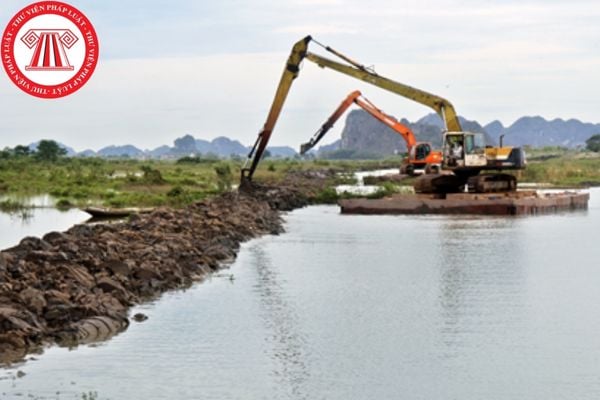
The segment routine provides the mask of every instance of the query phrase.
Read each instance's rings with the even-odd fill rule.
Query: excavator
[[[399,122],[393,117],[385,113],[377,107],[357,90],[350,93],[334,112],[307,143],[302,144],[300,148],[300,154],[303,155],[315,146],[335,124],[335,123],[352,104],[356,104],[372,116],[395,131],[405,140],[408,152],[408,156],[404,159],[400,169],[401,173],[405,173],[414,177],[417,171],[423,172],[427,168],[430,172],[439,171],[442,161],[442,152],[432,150],[431,144],[426,142],[417,142],[413,132],[409,127]]]
[[[522,148],[506,146],[492,146],[486,145],[484,134],[463,131],[456,112],[452,104],[446,99],[419,89],[403,84],[380,75],[372,68],[355,61],[336,50],[320,43],[309,35],[294,44],[286,63],[272,104],[265,123],[256,140],[241,171],[241,186],[250,185],[254,173],[265,151],[292,84],[299,74],[301,61],[307,60],[325,68],[350,76],[432,108],[442,119],[444,126],[441,173],[423,175],[415,181],[415,192],[441,194],[464,191],[466,185],[469,191],[479,193],[515,191],[517,185],[516,178],[512,175],[501,171],[525,169],[526,157]],[[308,51],[308,46],[312,42],[321,47],[341,60],[336,61]]]

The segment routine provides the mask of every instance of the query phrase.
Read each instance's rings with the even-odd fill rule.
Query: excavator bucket
[[[300,149],[300,155],[304,155],[305,154],[313,148],[313,146],[311,142],[309,142],[301,144]]]

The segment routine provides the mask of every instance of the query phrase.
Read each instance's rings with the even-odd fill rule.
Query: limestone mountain
[[[585,145],[585,140],[594,135],[600,133],[600,124],[585,123],[575,119],[566,120],[558,119],[548,121],[541,117],[522,117],[507,127],[497,120],[483,126],[476,121],[468,120],[459,116],[462,127],[465,131],[485,133],[487,145],[498,145],[500,135],[504,135],[503,143],[514,146],[521,146],[528,145],[533,147],[558,146],[573,148]],[[345,155],[350,151],[363,154],[385,156],[405,152],[406,148],[405,142],[400,135],[371,116],[363,110],[353,110],[347,116],[340,140],[333,143],[319,148],[318,153],[322,155],[343,151]],[[412,123],[403,118],[399,121],[411,128],[419,141],[431,142],[435,148],[441,146],[443,122],[437,114],[431,113]]]
[[[533,147],[558,146],[572,148],[580,146],[585,146],[585,141],[590,137],[596,134],[600,133],[600,124],[586,123],[580,121],[576,119],[562,120],[564,119],[556,119],[549,121],[539,116],[526,116],[518,119],[512,125],[505,127],[498,121],[494,121],[484,127],[492,137],[496,140],[502,135],[504,135],[504,143],[511,145],[518,146],[528,145]]]
[[[503,142],[508,145],[517,146],[527,145],[532,147],[559,146],[573,148],[584,146],[587,139],[596,134],[600,134],[600,124],[582,122],[576,119],[565,120],[561,119],[547,120],[538,116],[523,116],[509,126],[505,126],[498,120],[493,121],[484,126],[475,121],[459,117],[462,126],[465,131],[485,133],[487,145],[497,145],[500,137],[504,135]],[[321,146],[316,152],[319,156],[335,156],[339,158],[376,158],[406,152],[406,144],[401,136],[363,110],[353,110],[347,115],[340,139],[330,144]],[[176,159],[184,156],[199,155],[224,158],[234,157],[245,157],[251,148],[238,141],[224,136],[209,140],[199,139],[189,134],[176,139],[172,146],[164,145],[152,150],[143,150],[133,145],[111,145],[97,151],[87,150],[78,153],[64,144],[58,144],[67,150],[69,156],[92,157],[124,157],[144,159]],[[431,113],[414,122],[404,119],[400,120],[412,129],[418,141],[431,142],[435,148],[441,147],[443,122],[437,114]],[[272,157],[288,158],[297,156],[297,152],[294,148],[286,146],[272,146],[267,148]],[[37,142],[28,146],[33,150],[37,148]]]
[[[102,157],[123,157],[138,158],[144,156],[144,151],[132,145],[115,146],[113,145],[102,148],[98,151],[96,155]]]
[[[386,156],[406,152],[406,144],[404,139],[396,132],[371,116],[363,110],[353,110],[348,115],[342,132],[340,141],[319,148],[319,153],[323,154],[333,151],[352,151],[364,154]],[[410,127],[418,140],[431,143],[436,148],[441,147],[442,137],[442,128],[443,124],[441,118],[435,114],[430,114],[413,123],[401,118],[400,122]],[[469,131],[486,133],[479,123],[459,117],[462,125]],[[487,143],[492,144],[494,140],[486,134]]]
[[[224,158],[228,158],[234,156],[240,156],[244,157],[248,154],[250,147],[245,146],[237,140],[233,140],[226,137],[218,137],[210,141],[201,139],[197,139],[190,135],[184,135],[174,141],[173,146],[164,145],[152,150],[142,150],[137,147],[132,145],[116,146],[108,146],[96,152],[89,150],[76,154],[82,157],[122,157],[137,158],[168,159],[176,159],[186,156],[195,155]],[[268,148],[272,157],[292,157],[297,154],[295,150],[287,146],[273,146]]]

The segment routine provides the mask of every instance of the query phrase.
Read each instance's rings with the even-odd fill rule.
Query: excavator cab
[[[429,143],[417,143],[410,151],[410,158],[419,161],[424,161],[431,152],[431,147]]]
[[[448,169],[455,169],[483,167],[487,166],[487,158],[485,152],[485,139],[483,133],[459,132],[448,132],[444,134],[443,155],[444,155],[443,166]]]

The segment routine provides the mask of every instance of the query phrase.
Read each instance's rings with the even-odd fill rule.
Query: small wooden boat
[[[153,212],[153,208],[116,208],[94,207],[86,207],[81,210],[89,214],[94,218],[123,218],[129,216],[133,214],[141,214]]]

